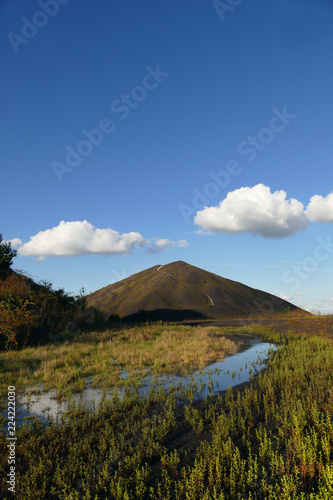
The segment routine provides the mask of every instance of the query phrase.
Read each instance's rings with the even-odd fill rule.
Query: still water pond
[[[253,375],[266,366],[265,362],[271,351],[276,350],[276,346],[251,336],[246,338],[242,335],[243,349],[235,355],[230,356],[219,362],[212,363],[204,369],[196,372],[187,377],[167,376],[157,377],[147,376],[142,379],[137,390],[141,396],[148,395],[150,391],[159,389],[168,390],[172,387],[176,387],[176,393],[181,400],[181,394],[189,388],[193,388],[194,399],[199,399],[226,389],[230,386],[233,387],[250,380]],[[55,398],[57,391],[53,390],[28,396],[29,390],[25,394],[17,402],[17,408],[18,426],[26,418],[36,417],[42,421],[46,420],[48,415],[55,417],[67,409],[68,401],[59,402]],[[96,407],[103,397],[110,398],[114,396],[115,389],[111,389],[106,392],[99,388],[92,387],[89,382],[87,388],[78,394],[74,394],[72,398],[76,403],[83,402],[87,405],[94,404]],[[125,396],[125,387],[117,387],[116,391],[120,399]],[[121,377],[126,380],[128,375],[125,371]]]

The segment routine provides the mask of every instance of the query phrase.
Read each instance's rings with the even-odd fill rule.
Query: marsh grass
[[[36,420],[30,428],[26,426],[17,431],[17,497],[22,499],[99,500],[109,499],[124,500],[146,499],[155,500],[265,499],[272,500],[330,500],[333,495],[333,346],[330,338],[290,332],[286,335],[261,331],[267,340],[278,343],[280,348],[269,355],[268,368],[242,390],[229,389],[219,396],[211,395],[197,404],[192,397],[195,386],[184,388],[182,405],[178,405],[174,390],[164,391],[154,386],[147,397],[140,397],[137,388],[126,386],[124,398],[114,397],[111,401],[103,400],[97,407],[71,404],[68,410],[56,420],[50,419],[45,425]],[[92,346],[92,358],[103,362],[107,344],[120,345],[112,350],[112,357],[122,368],[127,363],[134,368],[138,367],[140,359],[148,361],[146,366],[159,373],[162,368],[154,365],[154,357],[133,356],[142,342],[147,342],[147,349],[158,354],[166,339],[175,343],[169,354],[169,368],[180,369],[180,361],[199,366],[203,359],[214,359],[221,330],[201,332],[201,343],[198,340],[196,357],[191,338],[186,353],[178,345],[178,329],[169,325],[164,332],[151,327],[87,336],[71,350],[65,345],[60,348],[62,355],[71,354],[68,367],[85,358],[73,353],[79,352],[85,343]],[[6,441],[4,435],[0,443],[1,491],[4,499],[8,498],[6,480]],[[130,346],[128,358],[121,351],[121,346]],[[45,372],[61,368],[55,361]],[[178,352],[178,358],[173,362],[171,352]],[[191,333],[185,328],[182,334]],[[193,332],[194,339],[199,330]]]
[[[110,330],[103,332],[90,332],[77,337],[70,342],[64,342],[61,346],[50,345],[26,348],[20,351],[0,352],[0,380],[1,396],[4,396],[9,385],[15,385],[19,391],[31,386],[40,386],[44,390],[57,389],[59,398],[65,391],[76,392],[83,390],[89,379],[94,387],[101,386],[105,388],[126,382],[120,375],[125,371],[131,376],[144,376],[151,372],[155,376],[172,374],[177,375],[185,375],[216,360],[222,360],[225,356],[236,352],[240,344],[223,336],[221,329],[204,326],[194,327],[178,325],[169,325],[157,324]]]

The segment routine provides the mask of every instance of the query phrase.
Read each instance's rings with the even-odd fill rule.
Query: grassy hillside
[[[200,318],[217,318],[237,316],[243,316],[247,314],[265,312],[279,313],[285,310],[291,310],[298,309],[294,305],[272,295],[231,280],[226,279],[181,261],[162,266],[155,266],[146,270],[133,275],[117,283],[110,285],[91,294],[86,297],[88,306],[100,309],[106,317],[117,314],[121,319],[134,320],[146,316],[154,320],[176,320]]]

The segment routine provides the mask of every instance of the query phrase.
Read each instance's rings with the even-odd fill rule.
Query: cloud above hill
[[[283,190],[272,193],[269,187],[262,184],[258,184],[252,188],[248,187],[244,187],[228,193],[227,197],[217,206],[213,207],[206,207],[195,215],[195,223],[206,230],[218,232],[223,232],[231,234],[240,233],[246,233],[257,234],[267,238],[282,238],[293,234],[304,229],[309,223],[304,211],[304,205],[300,202],[294,199],[286,200],[287,193]]]
[[[188,242],[185,240],[180,240],[177,242],[173,241],[169,239],[157,239],[154,243],[154,244],[149,247],[148,248],[146,252],[149,253],[159,253],[168,247],[184,247],[188,246]]]
[[[42,231],[31,237],[27,243],[23,243],[17,238],[11,241],[15,242],[18,249],[18,253],[23,256],[34,256],[41,260],[51,256],[64,257],[71,257],[80,255],[95,254],[105,255],[124,254],[129,254],[136,248],[150,244],[151,240],[145,238],[138,232],[121,233],[109,228],[100,229],[95,227],[85,219],[84,221],[61,221],[58,226]],[[166,239],[156,241],[153,245],[161,251],[168,246],[183,246],[180,242],[176,243]]]
[[[319,223],[333,223],[333,193],[331,193],[326,197],[324,197],[319,195],[315,195],[310,198],[310,202],[307,207],[306,211],[308,216],[311,221],[315,221]]]
[[[287,193],[283,190],[272,192],[269,187],[262,184],[258,184],[253,187],[243,187],[228,193],[226,197],[218,206],[206,207],[202,210],[198,211],[193,222],[205,230],[230,234],[249,233],[255,235],[260,235],[266,238],[273,238],[278,239],[290,236],[305,229],[312,220],[319,223],[333,222],[333,193],[329,194],[326,198],[316,195],[312,197],[306,209],[301,202],[293,198],[287,199]]]

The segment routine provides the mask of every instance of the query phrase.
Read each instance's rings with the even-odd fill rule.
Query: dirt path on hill
[[[207,294],[197,289],[192,285],[187,284],[178,280],[176,277],[169,273],[164,271],[160,271],[160,269],[164,266],[162,265],[157,268],[157,271],[163,274],[165,274],[169,276],[175,280],[178,281],[185,286],[195,288],[195,290],[203,295],[208,298],[212,306],[215,306],[214,302],[211,297]]]

